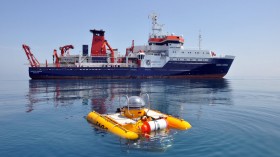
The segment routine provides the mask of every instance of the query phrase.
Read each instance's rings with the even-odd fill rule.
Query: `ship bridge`
[[[163,33],[163,24],[160,24],[156,21],[158,21],[158,16],[154,13],[149,16],[152,20],[152,33],[151,33],[148,41],[149,45],[166,45],[166,46],[170,44],[171,43],[176,43],[182,45],[184,44],[184,38],[181,36],[177,36],[172,33],[171,35],[167,35],[166,33]]]

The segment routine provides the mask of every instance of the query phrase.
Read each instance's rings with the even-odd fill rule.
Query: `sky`
[[[26,44],[30,46],[33,53],[40,62],[44,63],[46,59],[51,63],[53,50],[65,45],[72,44],[75,48],[70,54],[81,54],[83,44],[91,45],[92,35],[89,31],[91,29],[102,29],[106,31],[105,37],[111,46],[124,54],[125,48],[130,46],[132,40],[135,40],[135,45],[140,45],[147,44],[148,36],[151,31],[151,21],[147,16],[153,12],[159,15],[159,23],[164,24],[164,31],[184,36],[185,40],[184,48],[198,48],[198,35],[200,29],[202,37],[202,49],[214,50],[218,54],[224,54],[237,56],[236,57],[226,78],[280,78],[280,0],[234,0],[230,1],[224,0],[146,0],[139,1],[131,0],[122,0],[114,1],[104,0],[100,1],[90,0],[50,0],[46,1],[38,0],[1,0],[0,11],[0,48],[1,60],[0,64],[1,80],[6,80],[29,79],[28,74],[28,60],[22,48],[22,44]]]

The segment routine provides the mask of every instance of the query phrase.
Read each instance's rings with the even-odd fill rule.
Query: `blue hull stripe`
[[[206,77],[213,78],[220,78],[224,77],[227,73],[232,63],[233,59],[214,59],[209,63],[202,62],[200,63],[196,62],[194,63],[175,61],[169,61],[164,67],[160,68],[136,68],[124,67],[126,68],[118,67],[62,67],[58,68],[54,67],[39,67],[35,68],[29,67],[29,76],[33,79],[75,79],[88,78],[92,79],[97,78],[182,78],[199,77],[208,78]]]

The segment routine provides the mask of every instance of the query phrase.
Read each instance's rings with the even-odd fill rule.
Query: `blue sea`
[[[141,157],[145,156],[200,157],[234,157],[238,156],[255,157],[280,157],[280,79],[255,79],[142,79],[120,80],[33,80],[1,81],[0,86],[0,157],[78,157],[101,156],[107,157],[126,156]],[[121,106],[119,102],[119,96],[126,95],[138,95],[142,93],[149,93],[151,102],[151,108],[182,118],[189,122],[192,126],[191,130],[183,131],[173,130],[163,135],[159,134],[152,138],[143,138],[132,141],[122,139],[115,135],[107,132],[90,124],[85,118],[88,113],[93,110],[103,113],[111,113]]]

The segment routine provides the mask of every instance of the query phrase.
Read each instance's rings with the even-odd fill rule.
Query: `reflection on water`
[[[230,94],[229,82],[225,79],[189,79],[185,80],[177,79],[158,79],[154,80],[140,79],[134,79],[132,80],[29,80],[29,92],[26,96],[28,100],[27,108],[26,112],[30,112],[34,110],[34,106],[42,102],[52,104],[56,107],[60,105],[62,106],[72,104],[75,100],[80,101],[81,105],[91,105],[91,109],[99,112],[100,113],[114,112],[117,106],[118,108],[119,96],[126,95],[138,95],[141,93],[150,93],[152,107],[169,114],[171,112],[176,113],[181,110],[181,105],[176,103],[180,102],[182,104],[192,104],[215,105],[219,104],[226,105],[233,104],[227,95]]]
[[[137,140],[129,140],[120,138],[120,145],[122,150],[125,151],[134,150],[145,151],[162,152],[166,150],[173,145],[174,137],[175,132],[169,132],[161,131],[161,133],[155,132],[151,134],[155,134],[153,135],[152,135],[148,138],[143,137]]]

